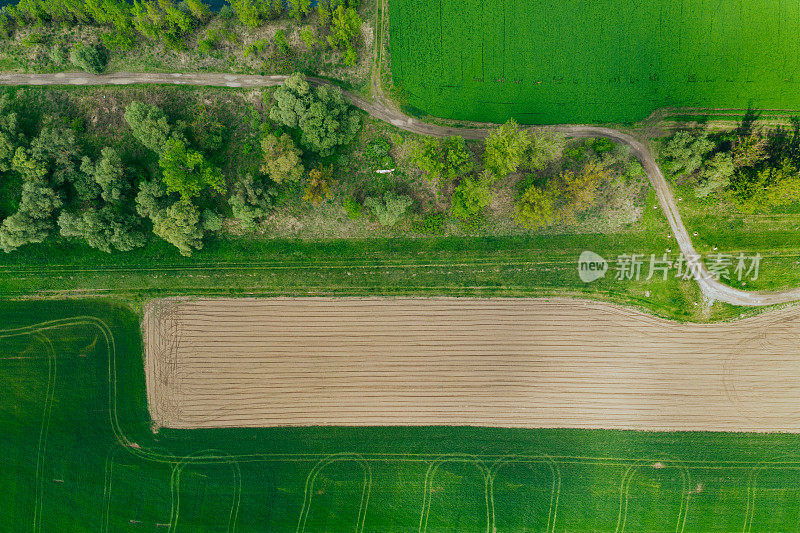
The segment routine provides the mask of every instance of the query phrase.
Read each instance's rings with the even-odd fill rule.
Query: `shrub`
[[[66,50],[62,46],[58,45],[54,45],[49,54],[49,58],[53,64],[58,66],[63,65],[69,62],[69,58]]]
[[[232,20],[235,14],[231,6],[225,3],[220,9],[218,13],[219,17],[223,20]]]
[[[347,197],[343,200],[342,204],[347,213],[348,218],[352,220],[358,219],[362,216],[363,212],[363,207],[355,198],[351,197]]]
[[[333,180],[333,168],[330,166],[313,169],[309,172],[309,181],[304,191],[303,200],[313,204],[317,204],[329,198],[331,194],[331,188],[335,183]]]
[[[302,28],[300,32],[300,36],[301,40],[305,43],[309,50],[312,50],[318,46],[321,42],[317,37],[313,27],[307,26]]]
[[[282,54],[286,55],[289,51],[289,43],[285,33],[282,29],[278,29],[273,38],[272,43],[278,50]]]
[[[360,33],[362,21],[354,7],[346,7],[343,5],[339,5],[332,11],[331,20],[331,34],[327,39],[331,48],[340,50],[342,52],[345,65],[350,66],[354,66],[357,60],[357,55],[355,50],[355,46]]]
[[[481,177],[472,176],[465,178],[453,191],[451,211],[453,217],[462,220],[469,220],[479,217],[483,209],[491,203],[492,197],[490,189],[492,174],[487,171]]]
[[[412,230],[417,233],[439,235],[444,233],[445,227],[447,220],[447,215],[443,213],[433,213],[414,221],[412,224]]]
[[[104,50],[94,46],[90,46],[80,43],[74,46],[70,52],[70,61],[76,66],[88,72],[95,74],[100,74],[105,70],[107,61],[107,56]]]
[[[553,200],[551,195],[543,191],[534,185],[530,185],[521,195],[517,203],[514,217],[517,222],[527,228],[536,229],[550,225],[555,219],[553,207]]]
[[[383,226],[394,226],[402,219],[406,212],[413,202],[410,196],[404,195],[398,195],[388,190],[384,195],[382,199],[368,198],[364,201],[364,206],[370,208],[378,221]]]
[[[22,37],[21,43],[24,47],[29,48],[41,44],[45,44],[45,38],[42,34],[34,32],[29,34],[23,38]]]
[[[223,221],[219,214],[210,209],[205,209],[202,213],[202,226],[204,230],[209,231],[219,231],[223,226]]]
[[[390,143],[384,138],[378,137],[367,144],[364,154],[366,161],[373,170],[380,169],[389,169],[394,166],[394,162],[390,154]]]

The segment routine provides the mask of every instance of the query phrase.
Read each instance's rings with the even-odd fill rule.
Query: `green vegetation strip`
[[[800,513],[798,435],[630,432],[571,430],[518,430],[431,427],[409,428],[288,428],[151,431],[145,404],[143,358],[138,315],[110,301],[0,303],[4,326],[0,334],[0,374],[5,384],[0,401],[0,446],[6,467],[0,470],[0,503],[5,523],[16,529],[40,531],[140,531],[168,527],[181,531],[375,531],[615,531],[750,531],[783,530],[795,524]]]
[[[66,247],[63,242],[28,247],[8,255],[0,273],[0,293],[10,298],[34,294],[46,296],[109,294],[135,301],[154,296],[187,294],[272,296],[279,295],[366,295],[543,296],[552,295],[593,297],[639,307],[669,318],[701,321],[737,316],[742,309],[717,303],[707,311],[694,281],[675,279],[673,274],[665,281],[658,275],[647,281],[650,253],[660,257],[668,243],[666,230],[657,238],[647,234],[593,235],[562,235],[527,237],[391,239],[321,241],[239,240],[210,240],[202,250],[186,259],[166,243],[154,242],[138,251],[108,255],[77,245]],[[578,277],[578,258],[583,250],[592,250],[613,262],[617,255],[635,253],[646,256],[640,280],[618,280],[612,263],[605,278],[587,284]]]

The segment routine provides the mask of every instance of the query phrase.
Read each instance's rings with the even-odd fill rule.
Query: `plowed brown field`
[[[143,325],[146,344],[147,393],[151,415],[156,425],[179,428],[304,425],[455,425],[548,428],[622,428],[652,430],[800,431],[800,308],[790,308],[730,323],[692,326],[663,320],[632,310],[591,301],[556,299],[457,299],[301,298],[297,299],[242,299],[156,300],[148,306]]]

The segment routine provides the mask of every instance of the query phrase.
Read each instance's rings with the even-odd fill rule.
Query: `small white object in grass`
[[[391,173],[396,169],[392,168],[394,169],[381,169],[374,171],[377,173],[382,174],[386,174]]]
[[[666,251],[668,253],[672,252],[671,251],[671,248],[667,248]]]
[[[684,199],[681,197],[679,197],[678,200],[681,201]]]
[[[656,209],[658,208],[658,205],[654,205],[653,208]]]
[[[713,249],[715,251],[718,249],[717,246],[714,246]]]
[[[650,297],[650,291],[645,291],[645,295],[646,297]]]
[[[698,232],[693,232],[693,236],[698,236]]]

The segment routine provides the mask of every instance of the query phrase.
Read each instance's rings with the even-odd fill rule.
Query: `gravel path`
[[[28,74],[10,73],[0,73],[0,85],[104,85],[163,84],[230,87],[235,88],[254,88],[280,85],[287,77],[283,75],[262,76],[209,73],[134,73],[120,72],[97,76],[85,73]],[[697,253],[681,218],[673,196],[663,174],[649,150],[642,142],[630,135],[610,128],[582,125],[559,125],[546,127],[550,131],[558,132],[570,137],[604,137],[630,146],[631,152],[642,164],[654,189],[681,251],[685,257],[695,257]],[[370,99],[345,91],[345,95],[350,102],[370,115],[404,130],[427,136],[443,137],[459,135],[467,139],[476,140],[486,138],[491,126],[472,128],[433,125],[407,116],[388,102],[377,87],[372,87],[377,96]],[[800,288],[776,292],[744,291],[730,287],[714,279],[702,263],[695,268],[694,275],[704,294],[709,299],[742,306],[764,306],[791,302],[800,299]],[[308,78],[313,84],[324,84],[329,82],[316,78]]]

